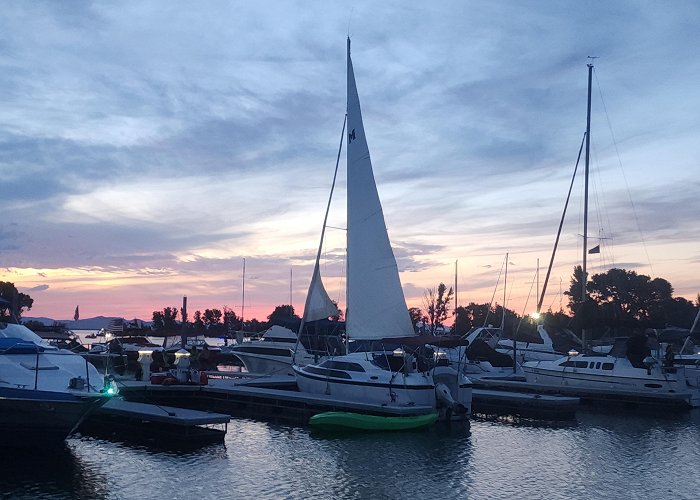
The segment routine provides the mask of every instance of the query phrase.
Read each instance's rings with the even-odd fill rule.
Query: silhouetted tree
[[[335,305],[335,306],[337,310],[337,314],[331,316],[328,318],[334,321],[343,321],[344,319],[344,314],[342,310],[338,307],[338,305],[337,301],[333,300],[330,301]]]
[[[213,307],[212,309],[206,309],[203,314],[202,319],[206,329],[212,329],[221,323],[222,311]]]
[[[204,324],[201,311],[197,310],[194,314],[193,317],[193,321],[192,325],[195,332],[200,332],[204,330]]]
[[[280,324],[283,325],[288,324],[289,319],[301,319],[295,313],[293,305],[277,305],[273,311],[267,318],[270,325]]]
[[[426,323],[427,319],[424,315],[421,309],[416,307],[412,307],[408,309],[408,310],[411,321],[414,331],[418,331],[417,324],[420,322]]]
[[[437,288],[430,288],[425,291],[423,300],[429,327],[430,334],[434,335],[438,329],[442,327],[444,322],[447,318],[449,305],[453,295],[453,290],[450,286],[449,290],[444,283],[440,283]]]
[[[268,328],[268,324],[260,321],[254,318],[250,320],[245,321],[241,329],[248,332],[259,332],[263,331]]]
[[[177,330],[178,326],[176,319],[178,314],[178,309],[174,307],[167,307],[160,311],[153,311],[152,315],[153,327],[156,330],[163,330],[170,332]]]
[[[458,306],[455,312],[455,320],[452,327],[452,333],[456,335],[463,336],[467,334],[471,330],[472,322],[470,318],[470,314],[467,308],[463,306]]]
[[[236,313],[231,309],[225,306],[224,305],[223,317],[224,323],[227,333],[232,334],[236,331],[241,329],[241,319],[237,317]]]
[[[24,310],[31,310],[33,303],[33,299],[28,294],[20,293],[18,291],[13,283],[0,281],[0,298],[4,299],[8,304],[0,303],[0,317],[7,317],[11,316],[13,306],[15,309],[14,313],[19,320],[20,319]]]
[[[570,284],[569,290],[563,293],[569,297],[569,303],[568,305],[571,312],[575,314],[579,309],[582,302],[582,281],[583,271],[582,266],[578,265],[574,267],[574,269]],[[587,297],[588,295],[588,289],[587,291]]]

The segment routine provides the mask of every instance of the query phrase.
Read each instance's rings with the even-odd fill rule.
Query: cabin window
[[[571,367],[575,366],[575,362],[570,360],[568,360],[563,362],[558,366]]]
[[[576,360],[575,365],[577,368],[587,368],[588,366],[588,362],[584,361],[577,361]]]
[[[596,369],[600,369],[601,367],[601,362],[597,362],[596,365]]]
[[[595,362],[590,362],[589,364],[589,368],[594,369],[595,367]]]
[[[327,368],[339,370],[351,371],[356,372],[365,372],[365,369],[361,365],[357,363],[343,362],[341,361],[327,360],[320,366]]]
[[[605,370],[611,370],[614,368],[614,364],[612,363],[603,363],[602,365],[602,369]]]
[[[327,377],[331,377],[347,379],[351,379],[350,375],[343,371],[328,369],[323,368],[311,365],[307,365],[304,370],[311,373]]]

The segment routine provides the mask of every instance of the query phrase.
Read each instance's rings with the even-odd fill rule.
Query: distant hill
[[[110,320],[116,319],[116,317],[111,317],[97,316],[97,317],[81,319],[76,321],[72,320],[55,320],[51,318],[41,317],[22,317],[22,322],[33,321],[38,321],[43,323],[46,325],[51,325],[57,322],[65,324],[66,328],[73,330],[98,330],[102,328],[106,328]],[[144,322],[149,325],[150,325],[150,322]]]

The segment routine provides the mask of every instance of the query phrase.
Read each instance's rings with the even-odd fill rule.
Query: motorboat
[[[107,401],[117,388],[109,379],[105,385],[105,380],[95,367],[77,354],[51,345],[24,326],[2,320],[0,324],[0,425],[3,431],[0,435],[0,446],[41,447],[59,444],[78,427],[89,414]]]
[[[512,357],[515,347],[515,357],[517,362],[521,364],[527,361],[550,360],[555,360],[560,358],[572,350],[582,351],[582,342],[570,329],[547,326],[540,324],[537,328],[537,334],[538,338],[531,341],[523,341],[499,338],[496,344],[495,348],[499,353],[507,354]]]
[[[556,360],[527,362],[522,365],[527,383],[536,387],[554,390],[561,393],[602,400],[630,402],[673,406],[696,407],[700,406],[700,391],[694,377],[689,377],[685,368],[662,362],[659,345],[645,336],[639,335],[633,337],[616,339],[610,354],[580,354],[574,351],[569,355]]]
[[[346,336],[348,343],[358,341],[368,346],[364,351],[330,356],[321,362],[293,366],[299,391],[327,395],[341,400],[378,405],[420,405],[433,411],[437,409],[443,418],[467,418],[471,409],[471,381],[456,369],[434,363],[433,358],[422,355],[431,338],[418,338],[410,319],[374,178],[371,160],[365,134],[350,52],[350,39],[347,39],[347,111],[342,136],[347,142],[347,223]],[[320,275],[320,260],[331,201],[338,169],[337,162],[311,281],[307,295],[300,332],[306,323],[326,319],[337,314],[337,307],[327,294]]]
[[[106,342],[96,343],[92,344],[87,352],[81,354],[84,358],[95,365],[99,369],[108,373],[123,375],[128,372],[132,373],[137,371],[139,367],[138,360],[140,351],[147,349],[152,351],[162,347],[152,342],[146,336],[116,336],[108,332],[105,337]]]
[[[508,377],[521,374],[519,363],[514,363],[511,356],[498,351],[495,348],[500,337],[500,328],[488,327],[478,327],[473,329],[463,338],[454,339],[451,343],[452,336],[439,336],[440,344],[431,346],[435,351],[436,363],[446,359],[448,364],[471,379],[487,377]]]
[[[301,366],[314,362],[314,356],[307,351],[303,344],[297,342],[298,336],[294,331],[279,325],[274,325],[263,333],[260,339],[235,344],[222,351],[234,355],[239,358],[248,372],[256,374],[295,375],[292,367],[294,358],[297,365]]]

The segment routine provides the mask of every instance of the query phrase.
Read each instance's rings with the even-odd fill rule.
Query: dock
[[[472,394],[472,413],[482,415],[507,415],[521,418],[555,420],[569,420],[574,418],[580,403],[580,398],[567,396],[523,393],[510,390],[496,389],[487,389],[474,387]]]
[[[383,416],[406,416],[426,414],[434,411],[433,407],[414,405],[380,404],[362,403],[338,399],[330,395],[304,393],[297,390],[294,378],[286,375],[268,376],[231,372],[233,373],[212,373],[207,385],[161,385],[144,382],[122,382],[121,393],[128,401],[148,402],[202,410],[208,410],[246,417],[278,420],[306,424],[312,415],[329,411],[344,411]],[[579,404],[579,398],[551,395],[523,394],[514,391],[474,388],[472,401],[473,413],[493,415],[509,415],[525,418],[536,418],[554,420],[573,419]]]
[[[304,393],[294,390],[274,388],[285,379],[278,377],[268,377],[267,380],[257,378],[252,385],[244,380],[210,379],[208,385],[174,385],[166,386],[140,382],[125,382],[120,389],[123,396],[130,401],[151,402],[201,410],[204,409],[238,416],[276,420],[306,424],[312,415],[329,411],[346,411],[385,416],[406,416],[426,414],[434,411],[432,407],[416,405],[377,404],[363,403],[341,400],[328,395]]]
[[[231,418],[230,415],[169,406],[130,401],[114,398],[97,410],[80,426],[79,430],[84,433],[94,435],[123,437],[131,441],[177,446],[199,446],[223,441]]]

